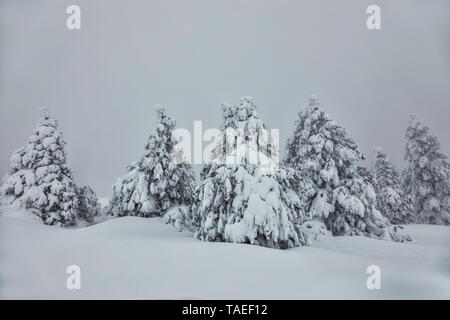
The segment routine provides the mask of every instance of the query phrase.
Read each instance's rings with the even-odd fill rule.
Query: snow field
[[[20,211],[0,217],[0,297],[4,299],[241,299],[310,299],[319,298],[342,299],[450,299],[450,228],[444,226],[424,225],[408,225],[405,231],[412,235],[415,241],[411,243],[400,243],[360,237],[320,237],[309,246],[282,250],[242,244],[198,241],[188,232],[177,232],[172,226],[164,224],[161,218],[121,217],[81,229],[65,229],[43,225],[28,212]],[[382,273],[381,290],[368,290],[366,286],[366,268],[374,264],[380,266]],[[66,286],[66,267],[75,264],[81,267],[81,290],[68,290]]]

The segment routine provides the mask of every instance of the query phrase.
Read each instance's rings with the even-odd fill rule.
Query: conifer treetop
[[[313,94],[311,94],[309,98],[309,106],[314,107],[312,106],[316,106],[319,107],[320,105],[319,100],[317,96]]]
[[[246,164],[255,165],[260,167],[263,162],[267,174],[273,174],[278,168],[278,162],[279,150],[278,141],[273,138],[272,134],[261,119],[257,111],[257,108],[251,97],[241,97],[239,105],[233,106],[226,104],[222,104],[223,122],[221,126],[222,133],[212,149],[211,156],[212,163],[221,164],[239,165]]]
[[[384,188],[389,186],[389,187],[398,189],[400,186],[400,176],[390,161],[389,157],[381,147],[377,147],[375,150],[375,156],[374,167],[373,169],[377,180],[377,184],[379,188]]]
[[[345,129],[332,120],[326,112],[320,108],[319,99],[313,94],[309,100],[309,105],[300,111],[296,120],[294,134],[288,141],[285,161],[287,165],[299,170],[312,170],[317,173],[312,177],[314,181],[322,181],[327,182],[332,180],[336,186],[339,179],[343,178],[357,170],[356,162],[365,159],[364,155],[359,149],[356,143],[348,135]]]
[[[43,123],[44,123],[52,118],[49,111],[46,107],[41,107],[39,110],[39,118],[42,124]]]

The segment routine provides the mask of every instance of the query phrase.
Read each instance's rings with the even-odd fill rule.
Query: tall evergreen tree
[[[239,107],[223,106],[223,118],[222,133],[212,152],[211,162],[205,165],[201,174],[202,180],[195,193],[195,203],[192,211],[194,224],[197,228],[195,238],[207,241],[220,241],[251,244],[275,248],[287,248],[307,244],[307,240],[299,227],[308,217],[304,209],[303,199],[298,195],[305,182],[295,170],[286,170],[278,168],[278,148],[276,142],[268,132],[257,112],[256,107],[249,97],[241,98]]]
[[[376,181],[375,188],[377,195],[378,208],[384,216],[388,218],[391,223],[398,224],[403,224],[411,222],[414,211],[414,206],[409,196],[404,194],[401,185],[400,175],[396,170],[390,161],[389,158],[382,148],[377,148],[376,151],[373,167],[373,171]]]
[[[0,196],[2,200],[2,205],[15,208],[24,207],[28,209],[33,209],[36,214],[41,217],[45,224],[67,226],[75,224],[77,217],[84,218],[80,212],[80,202],[85,201],[77,195],[77,188],[73,180],[73,175],[67,163],[64,140],[56,120],[50,116],[46,108],[42,108],[38,126],[31,136],[27,145],[17,150],[11,157],[11,167],[4,179],[4,183],[0,190]]]
[[[428,127],[423,125],[413,116],[411,119],[405,135],[407,141],[406,145],[404,158],[407,162],[407,166],[403,173],[403,186],[404,192],[412,197],[416,211],[416,221],[420,223],[438,224],[442,224],[446,225],[450,224],[450,167],[447,156],[441,153],[440,146],[436,136],[431,134]]]
[[[164,108],[157,108],[157,125],[156,132],[150,136],[146,145],[144,154],[139,161],[135,161],[127,167],[127,173],[117,181],[113,188],[114,193],[109,208],[109,213],[116,216],[139,216],[143,217],[162,216],[170,207],[178,205],[192,205],[192,195],[195,184],[195,177],[190,165],[182,161],[174,148],[177,142],[172,134],[177,122],[168,116]]]
[[[388,228],[389,223],[376,208],[376,195],[367,175],[362,176],[357,163],[365,157],[359,150],[357,145],[347,134],[346,130],[335,123],[319,106],[319,102],[315,96],[311,96],[309,106],[305,108],[299,113],[294,134],[288,141],[285,163],[291,167],[305,173],[314,183],[315,193],[310,199],[307,207],[314,219],[323,220],[328,229],[335,235],[363,235],[383,239],[391,239],[401,241],[406,239],[395,232],[393,228]]]

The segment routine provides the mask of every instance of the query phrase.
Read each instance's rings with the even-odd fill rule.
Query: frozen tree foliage
[[[89,223],[93,222],[95,217],[100,213],[100,204],[96,195],[94,191],[88,186],[84,186],[82,187],[77,187],[76,192],[78,200],[77,218],[82,221],[85,221]]]
[[[178,205],[168,209],[166,213],[164,214],[163,219],[165,223],[173,225],[178,231],[189,230],[187,231],[195,232],[195,227],[192,223],[192,219],[191,210],[190,206],[184,205]]]
[[[312,219],[314,220],[307,221],[301,225],[301,227],[304,232],[310,240],[319,240],[323,238],[327,238],[332,237],[332,236],[331,232],[327,229],[326,225],[321,221],[316,219]]]
[[[197,229],[194,237],[207,241],[220,241],[251,244],[275,248],[288,248],[307,244],[307,240],[299,227],[308,217],[304,209],[304,200],[300,190],[305,187],[305,182],[297,171],[290,169],[280,169],[278,165],[278,145],[258,115],[256,107],[249,97],[241,98],[239,106],[223,105],[223,121],[220,137],[214,142],[209,163],[205,165],[201,174],[201,182],[195,193],[195,202],[192,210],[193,222]]]
[[[423,125],[413,116],[411,119],[405,135],[407,140],[404,158],[407,162],[407,166],[403,173],[403,188],[406,194],[412,197],[416,211],[415,220],[420,223],[449,225],[450,221],[450,166],[446,155],[440,153],[440,145],[436,137],[429,132],[429,128]]]
[[[127,216],[127,215],[144,217],[161,216],[171,207],[181,205],[191,206],[195,179],[191,166],[182,160],[182,156],[175,149],[177,142],[172,133],[176,125],[175,121],[168,116],[164,108],[157,107],[157,123],[156,132],[150,136],[146,145],[144,154],[141,159],[130,164],[127,168],[127,172],[123,177],[119,178],[113,187],[113,196],[109,208],[109,213],[116,216]]]
[[[377,188],[377,182],[375,177],[373,173],[368,169],[366,167],[358,166],[357,169],[358,174],[362,177],[364,181],[371,184],[375,191]]]
[[[50,116],[47,110],[43,107],[38,126],[34,131],[27,145],[19,149],[12,155],[10,169],[4,179],[4,183],[0,190],[2,205],[12,206],[14,208],[24,207],[32,210],[43,219],[44,224],[67,226],[75,224],[80,211],[80,200],[78,196],[77,188],[73,180],[73,175],[66,162],[65,143],[61,132],[55,119]],[[91,194],[92,202],[95,195]]]
[[[389,222],[376,208],[376,195],[368,175],[363,173],[356,163],[365,158],[359,150],[357,144],[347,136],[346,130],[332,121],[326,113],[320,109],[318,100],[315,96],[311,96],[309,106],[299,112],[294,135],[288,140],[285,164],[307,175],[314,184],[315,191],[309,201],[307,209],[314,219],[322,220],[333,235],[362,235],[382,239],[391,239],[401,241],[407,238],[397,234],[390,226]]]
[[[404,194],[401,185],[400,175],[389,160],[389,158],[382,148],[377,148],[373,165],[373,173],[376,180],[375,189],[376,188],[378,208],[383,215],[388,218],[391,223],[398,224],[403,224],[411,222],[414,207],[410,197]]]

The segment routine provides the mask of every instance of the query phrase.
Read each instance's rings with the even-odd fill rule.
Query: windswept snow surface
[[[0,219],[0,298],[7,299],[191,299],[310,299],[319,298],[342,299],[414,299],[425,298],[450,299],[450,227],[431,225],[411,225],[405,227],[405,231],[412,235],[415,241],[411,243],[399,243],[360,237],[321,237],[310,246],[283,250],[240,244],[203,242],[195,239],[187,232],[178,233],[172,226],[164,224],[161,218],[122,217],[106,221],[89,227],[77,229],[66,229],[43,225],[28,212],[5,213]],[[78,265],[81,269],[81,290],[69,290],[66,286],[66,268],[70,265]],[[376,264],[381,268],[381,290],[367,290],[367,266]]]

